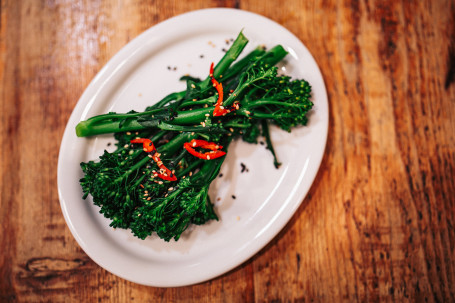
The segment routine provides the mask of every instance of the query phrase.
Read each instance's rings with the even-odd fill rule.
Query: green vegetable
[[[238,58],[248,41],[241,32],[230,48],[214,69],[213,74],[202,80],[189,76],[181,77],[187,84],[186,90],[170,94],[158,102],[146,108],[143,112],[111,113],[96,116],[80,122],[76,127],[76,134],[80,137],[109,133],[113,133],[117,141],[116,150],[111,153],[105,151],[98,160],[80,164],[85,176],[80,181],[84,194],[84,199],[91,195],[94,204],[100,207],[100,213],[111,220],[111,227],[130,229],[135,236],[143,239],[155,233],[166,241],[177,240],[190,224],[202,224],[218,218],[208,195],[210,184],[218,174],[225,157],[206,160],[193,156],[199,155],[199,151],[182,148],[193,139],[202,139],[210,143],[212,151],[219,144],[226,153],[231,141],[240,136],[245,142],[256,143],[261,135],[265,137],[267,145],[273,156],[275,166],[279,168],[279,162],[273,148],[269,133],[269,124],[273,124],[288,132],[294,127],[307,124],[307,113],[312,109],[311,86],[304,80],[294,80],[287,76],[277,75],[276,65],[288,54],[280,44],[268,50],[258,47],[239,60]],[[137,137],[150,139],[159,154],[161,163],[152,160],[153,155],[143,150],[142,146],[129,142]],[[214,117],[213,112],[218,98],[217,91],[211,84],[221,82],[224,97],[222,101],[225,115]],[[164,165],[178,178],[175,182],[157,178],[158,172]]]

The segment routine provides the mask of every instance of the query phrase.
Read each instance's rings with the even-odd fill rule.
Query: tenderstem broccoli
[[[280,44],[268,50],[259,46],[242,58],[238,58],[248,42],[242,32],[211,73],[203,80],[188,76],[181,77],[187,83],[184,91],[172,93],[156,103],[147,107],[143,112],[109,113],[95,116],[79,123],[76,127],[76,136],[85,137],[113,132],[116,142],[116,151],[103,153],[98,160],[80,163],[84,175],[80,181],[85,199],[90,195],[102,214],[111,221],[110,227],[130,229],[135,236],[143,240],[154,233],[165,241],[178,240],[183,232],[192,224],[199,225],[218,218],[208,195],[209,186],[218,174],[231,141],[240,136],[245,142],[256,143],[259,136],[263,135],[274,159],[273,163],[278,169],[279,163],[270,138],[269,123],[289,132],[293,128],[308,123],[307,113],[313,108],[310,83],[302,79],[292,79],[288,76],[278,75],[276,64],[282,61],[288,53]],[[148,142],[153,142],[153,150],[131,142],[138,142],[136,138],[147,138]],[[224,109],[224,115],[214,116],[214,110],[218,106]],[[162,177],[166,172],[176,177],[172,181]],[[221,84],[216,90],[213,83]],[[188,147],[190,142],[194,143],[193,147]]]

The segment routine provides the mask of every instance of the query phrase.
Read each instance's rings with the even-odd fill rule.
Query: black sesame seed
[[[249,171],[245,164],[244,163],[240,163],[241,167],[241,173],[246,172],[244,171],[248,172]]]

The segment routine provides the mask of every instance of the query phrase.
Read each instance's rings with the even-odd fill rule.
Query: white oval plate
[[[292,34],[282,26],[264,17],[248,12],[232,9],[205,9],[184,14],[155,25],[129,43],[107,63],[89,85],[76,105],[65,130],[60,149],[58,165],[58,185],[61,207],[66,221],[74,237],[87,255],[103,268],[120,277],[139,284],[160,287],[174,287],[199,283],[223,274],[244,262],[260,250],[285,226],[305,197],[318,171],[325,148],[328,128],[328,104],[325,86],[318,66],[306,47]],[[282,44],[289,52],[285,63],[280,66],[282,72],[297,78],[304,78],[312,84],[314,108],[308,126],[296,128],[290,134],[273,127],[271,134],[278,157],[283,164],[278,170],[274,168],[271,154],[262,144],[257,145],[236,141],[229,148],[229,152],[221,171],[223,176],[215,180],[211,187],[210,195],[220,220],[187,230],[178,241],[165,242],[153,235],[144,241],[137,239],[127,230],[113,230],[90,199],[83,200],[79,180],[82,176],[80,162],[97,159],[104,149],[113,150],[114,140],[109,134],[92,138],[76,138],[75,127],[80,120],[111,111],[124,112],[134,109],[140,111],[171,92],[183,89],[185,85],[177,80],[180,76],[188,73],[194,76],[206,77],[211,62],[217,62],[231,44],[229,40],[234,39],[241,30],[250,41],[243,54],[259,45],[271,46]],[[246,168],[242,174],[242,163]]]

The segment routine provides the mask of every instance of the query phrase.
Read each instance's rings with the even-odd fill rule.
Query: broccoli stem
[[[150,127],[150,125],[138,122],[137,118],[151,116],[164,112],[167,108],[163,106],[171,101],[171,97],[167,97],[150,108],[146,111],[138,113],[132,113],[120,114],[112,113],[96,116],[78,123],[76,127],[76,133],[78,137],[84,137],[108,133],[143,130]],[[277,46],[264,53],[259,49],[254,50],[246,57],[233,66],[233,72],[238,72],[245,68],[251,63],[253,59],[258,57],[268,64],[272,65],[282,60],[287,53],[282,46]],[[183,111],[177,111],[177,116],[167,123],[174,125],[195,125],[200,123],[205,120],[207,114],[211,115],[213,111],[214,107],[208,107]],[[240,33],[233,45],[217,65],[214,71],[215,75],[226,70],[244,48],[247,42],[246,38]],[[245,82],[237,87],[233,94],[225,100],[224,105],[228,106],[232,104],[248,86],[262,78],[254,78]],[[180,108],[186,107],[192,104],[213,104],[215,99],[213,96],[206,99],[197,101],[184,101],[180,104]],[[169,129],[169,125],[163,124],[160,127],[158,121],[162,121],[163,117],[156,117],[156,123],[160,129]],[[203,87],[208,87],[210,82],[210,76],[200,85]],[[183,99],[183,92],[171,94],[174,96],[179,96]],[[150,121],[154,121],[151,117]]]
[[[217,64],[214,69],[214,73],[215,77],[218,77],[224,73],[229,67],[238,57],[248,43],[248,40],[241,31],[230,48],[228,50],[222,58]],[[172,101],[178,101],[182,100],[185,96],[187,92],[185,89],[184,91],[172,93],[168,95],[160,101],[148,108],[161,108],[163,107]],[[203,90],[209,88],[211,84],[209,75],[205,80],[199,83],[199,87]]]
[[[266,145],[268,150],[269,149],[274,159],[274,167],[278,169],[281,164],[278,160],[274,149],[273,146],[269,131],[269,126],[267,120],[262,120],[262,133],[266,140]]]
[[[261,80],[271,75],[269,73],[265,73],[262,77],[253,77],[251,78],[247,77],[246,79],[240,78],[239,80],[239,84],[234,91],[223,103],[224,106],[228,106],[232,105],[234,101],[239,99],[243,92],[243,91],[247,89],[256,82]],[[252,64],[256,64],[256,62],[261,62],[267,66],[273,66],[277,63],[281,61],[287,54],[287,52],[281,45],[277,45],[265,53],[258,59]],[[241,75],[249,75],[245,73]]]

